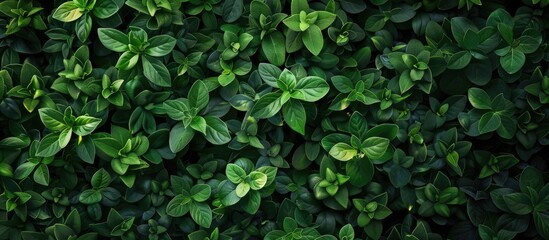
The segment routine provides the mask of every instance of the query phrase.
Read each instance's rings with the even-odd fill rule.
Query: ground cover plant
[[[549,175],[547,162],[549,139],[548,0],[69,0],[3,0],[0,9],[0,239],[55,239],[59,240],[120,239],[309,239],[313,240],[392,239],[549,239]]]

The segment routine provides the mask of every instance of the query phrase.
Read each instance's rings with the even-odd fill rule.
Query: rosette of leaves
[[[172,176],[171,180],[173,189],[172,190],[175,196],[166,206],[166,212],[169,216],[176,217],[180,217],[185,215],[190,212],[191,218],[200,226],[206,228],[210,227],[212,220],[212,211],[209,204],[205,202],[210,198],[211,193],[211,189],[210,185],[204,184],[196,184],[192,186],[189,182],[180,177]]]
[[[491,13],[486,22],[486,26],[491,26],[497,29],[503,41],[494,52],[496,55],[500,56],[500,66],[509,74],[515,74],[523,67],[526,62],[526,55],[534,53],[539,48],[542,41],[542,37],[540,31],[537,29],[529,27],[523,28],[519,27],[515,27],[515,22],[510,14],[503,9],[498,9]]]
[[[154,219],[149,219],[147,222],[140,225],[136,228],[141,235],[146,236],[150,239],[169,239],[168,229],[167,231],[168,224],[163,221],[159,223],[159,222]]]
[[[285,37],[281,31],[277,30],[277,26],[289,15],[280,12],[281,10],[281,5],[279,1],[269,1],[265,2],[257,0],[253,0],[250,4],[250,11],[249,24],[251,29],[250,33],[255,37],[258,37],[261,41],[261,54],[272,64],[278,66],[283,65],[286,59]]]
[[[128,103],[125,99],[121,88],[124,82],[124,79],[116,79],[117,74],[114,68],[109,68],[104,74],[101,80],[101,93],[96,97],[97,102],[97,106],[96,110],[99,112],[104,110],[108,108],[111,104],[117,107],[122,107]],[[110,79],[114,77],[115,79]]]
[[[39,143],[39,141],[35,140],[30,144],[29,151],[29,155],[26,162],[21,163],[15,170],[13,176],[15,179],[22,180],[28,178],[32,173],[33,175],[32,177],[35,183],[45,186],[48,186],[50,182],[50,173],[48,165],[54,161],[54,156],[44,157],[37,157],[36,155]]]
[[[468,113],[463,112],[458,115],[459,122],[467,130],[466,134],[472,136],[477,136],[496,131],[499,136],[506,139],[510,139],[514,137],[517,129],[517,122],[515,117],[514,119],[515,108],[514,103],[505,98],[504,93],[500,93],[492,99],[487,92],[482,89],[473,87],[468,90],[468,99],[474,109],[470,110]]]
[[[453,205],[463,205],[467,200],[465,194],[456,187],[452,187],[450,179],[442,172],[438,172],[432,183],[427,183],[427,185],[415,189],[417,200],[416,200],[419,205],[418,214],[425,217],[431,217],[438,225],[445,225],[452,213],[452,209],[449,208]]]
[[[187,146],[192,139],[197,131],[201,133],[206,139],[209,142],[216,145],[221,145],[229,142],[231,139],[226,123],[217,116],[209,113],[207,111],[203,111],[210,102],[209,93],[209,89],[202,80],[194,82],[189,91],[187,98],[182,98],[165,101],[163,106],[166,113],[170,118],[179,122],[174,125],[170,132],[169,141],[170,148],[175,154]]]
[[[82,92],[89,96],[95,96],[99,90],[98,88],[93,86],[97,80],[92,76],[93,68],[90,59],[90,54],[88,46],[84,45],[76,50],[71,58],[63,60],[64,70],[58,73],[59,78],[55,79],[51,86],[51,88],[58,92],[70,95],[74,99],[78,99]]]
[[[141,13],[146,23],[147,28],[152,30],[156,30],[169,24],[183,25],[183,14],[180,9],[183,1],[181,0],[172,1],[170,0],[127,0],[125,4]]]
[[[283,136],[281,130],[276,133],[271,135],[271,141],[267,142],[263,142],[264,146],[263,148],[258,150],[260,155],[262,155],[258,158],[257,165],[271,165],[280,168],[289,168],[290,166],[286,159],[290,153],[294,146],[294,143],[283,141]]]
[[[140,135],[133,137],[127,129],[115,126],[112,126],[110,134],[102,132],[94,134],[92,137],[93,143],[104,155],[100,155],[100,158],[110,162],[111,169],[115,172],[127,187],[132,187],[134,184],[137,176],[138,170],[148,168],[150,164],[141,158],[149,149],[149,141],[146,136]]]
[[[53,239],[57,240],[66,239],[97,239],[98,234],[94,232],[86,232],[82,231],[87,228],[82,224],[82,219],[78,210],[74,208],[67,216],[65,220],[61,223],[57,223],[46,228],[44,233],[31,231],[22,231],[21,234],[22,239]]]
[[[42,108],[38,110],[40,118],[45,127],[49,129],[51,132],[42,138],[37,148],[35,156],[38,157],[48,157],[53,156],[62,149],[68,146],[72,137],[73,133],[79,137],[76,146],[77,149],[88,147],[84,144],[81,144],[83,140],[83,137],[90,135],[97,127],[101,123],[101,119],[85,115],[75,117],[71,107],[68,107],[62,112],[52,108]],[[93,158],[82,158],[85,162],[93,163]]]
[[[431,91],[433,83],[433,78],[431,70],[429,66],[430,52],[424,49],[423,45],[418,40],[412,39],[406,47],[406,52],[393,52],[386,54],[390,65],[386,65],[386,67],[396,70],[399,75],[398,81],[399,89],[402,94],[410,90],[417,85],[421,91],[427,94]]]
[[[117,62],[115,67],[121,71],[122,78],[131,79],[122,76],[135,76],[139,73],[145,76],[151,84],[162,87],[171,87],[171,77],[169,72],[164,63],[155,57],[162,57],[169,54],[174,48],[176,41],[172,36],[166,35],[159,35],[149,38],[147,32],[140,28],[136,27],[131,27],[127,35],[117,29],[109,28],[98,28],[98,37],[104,47],[112,51],[122,53]],[[141,65],[137,64],[141,59]]]
[[[549,104],[549,76],[544,75],[541,71],[541,68],[537,67],[530,78],[531,84],[524,87],[524,91],[528,93],[527,98],[526,98],[529,104],[533,110],[537,110],[546,104]]]
[[[393,151],[390,147],[390,142],[397,137],[398,126],[394,124],[380,124],[371,128],[369,127],[366,119],[358,112],[354,112],[351,116],[346,131],[349,134],[339,133],[335,133],[329,134],[322,139],[321,143],[323,148],[335,159],[346,162],[346,171],[350,178],[350,183],[358,187],[364,186],[372,179],[373,171],[373,163],[380,164],[392,158]]]
[[[386,192],[379,195],[372,197],[368,197],[364,199],[353,199],[352,201],[355,208],[359,213],[357,219],[357,223],[359,227],[363,227],[365,231],[368,236],[374,239],[380,239],[383,229],[382,220],[388,217],[393,212],[386,206],[388,202],[388,197]]]
[[[380,0],[374,1],[374,5],[378,6],[379,13],[371,14],[366,20],[364,28],[367,31],[372,32],[376,32],[384,28],[388,22],[392,25],[401,24],[406,22],[412,19],[416,15],[416,11],[418,7],[418,4],[412,5],[405,3],[399,3],[394,6],[392,1]]]
[[[347,209],[349,202],[349,189],[345,183],[349,182],[350,177],[346,175],[335,172],[331,169],[335,169],[334,165],[326,168],[324,171],[320,171],[320,174],[313,174],[309,176],[308,181],[313,190],[315,198],[319,200],[324,200],[325,204],[334,209],[338,210]],[[332,164],[329,159],[324,159],[320,167],[328,166]],[[334,200],[336,204],[331,204]]]
[[[286,217],[283,221],[283,230],[273,230],[266,234],[264,239],[269,240],[286,239],[290,240],[307,239],[316,239],[321,235],[315,228],[311,227],[304,227],[300,226],[296,220],[290,217]]]
[[[327,31],[328,31],[328,36],[331,40],[335,42],[337,46],[342,47],[349,52],[354,50],[351,44],[348,43],[353,43],[362,41],[366,36],[365,32],[359,25],[351,21],[345,22],[339,19],[334,22],[333,26],[329,27]],[[362,3],[360,0],[355,2]]]
[[[291,15],[282,21],[289,30],[287,31],[286,38],[286,51],[289,53],[296,52],[302,48],[304,44],[308,51],[315,55],[319,55],[324,46],[324,37],[321,31],[331,26],[336,18],[336,14],[326,11],[313,11],[306,0],[291,0]]]
[[[47,29],[47,26],[42,18],[41,13],[44,9],[44,8],[37,6],[35,1],[29,0],[7,0],[0,3],[0,16],[4,16],[10,19],[6,26],[5,34],[8,35],[14,34],[28,27],[37,30],[43,30]]]
[[[340,93],[334,98],[329,108],[330,110],[337,111],[341,111],[346,109],[354,102],[359,102],[366,105],[372,105],[382,101],[374,91],[373,87],[375,79],[375,73],[370,73],[363,76],[358,75],[354,73],[350,78],[344,75],[337,75],[331,77],[331,82],[334,86]]]
[[[259,74],[265,83],[269,86],[280,90],[281,91],[271,92],[264,95],[259,98],[250,111],[250,115],[258,119],[270,118],[274,116],[281,110],[285,121],[291,129],[303,135],[305,134],[305,127],[307,120],[306,108],[302,102],[315,102],[319,100],[327,94],[329,90],[329,84],[323,79],[316,76],[307,76],[298,79],[294,73],[287,69],[282,70],[271,64],[263,63],[259,65]]]
[[[16,182],[12,180],[7,178],[3,178],[3,191],[0,195],[0,211],[5,212],[5,213],[9,219],[13,220],[17,218],[24,222],[27,221],[28,217],[36,218],[40,217],[41,206],[47,202],[39,193],[31,190],[22,190],[20,186]],[[13,211],[14,215],[11,214]]]
[[[248,58],[252,53],[248,47],[252,41],[254,37],[250,34],[246,32],[239,33],[240,28],[236,27],[226,27],[223,36],[223,43],[224,49],[221,51],[220,56],[221,60],[225,61],[229,61],[237,57],[237,56],[244,59]]]
[[[505,187],[493,190],[490,194],[492,201],[496,207],[505,212],[510,213],[517,217],[526,216],[533,218],[534,225],[538,233],[544,238],[549,236],[549,206],[549,185],[544,182],[542,173],[534,167],[529,166],[524,169],[520,175],[518,187],[509,188]],[[528,224],[528,220],[521,222]],[[490,233],[490,231],[486,231],[486,235]],[[524,226],[524,231],[528,226]]]
[[[136,216],[124,216],[119,213],[115,208],[111,208],[105,222],[98,223],[90,225],[90,229],[91,228],[98,233],[97,234],[103,237],[118,237],[121,239],[134,239],[137,237],[135,233],[134,223]]]
[[[241,123],[239,128],[229,129],[233,132],[235,132],[235,138],[232,139],[228,146],[228,147],[232,149],[239,150],[244,148],[248,145],[259,149],[264,149],[265,147],[257,135],[258,133],[258,125],[256,120],[252,117],[248,117],[246,120]],[[229,124],[229,128],[231,127]]]
[[[28,112],[33,112],[37,108],[43,108],[45,107],[54,108],[55,104],[52,99],[50,94],[47,89],[45,83],[39,70],[33,65],[30,63],[26,62],[20,67],[19,82],[21,85],[12,86],[10,90],[5,94],[9,97],[18,98],[23,100],[23,105]],[[1,70],[0,75],[4,82],[12,82],[11,77],[6,70]]]
[[[223,180],[219,185],[217,191],[217,196],[223,206],[231,206],[237,204],[241,209],[250,214],[255,214],[259,209],[261,202],[262,193],[268,192],[273,190],[272,185],[274,182],[277,171],[277,167],[267,166],[263,166],[256,169],[250,159],[244,158],[239,158],[233,163],[227,164],[225,174],[228,180]]]
[[[436,170],[445,163],[455,172],[459,175],[463,175],[463,171],[465,167],[465,161],[459,161],[462,159],[468,154],[472,146],[472,143],[468,141],[458,141],[458,133],[456,128],[452,128],[438,135],[435,139],[434,147],[435,153],[438,158],[433,159],[430,163]]]
[[[52,17],[57,20],[64,22],[72,22],[76,21],[74,27],[74,31],[81,42],[86,42],[91,31],[93,24],[92,16],[101,20],[96,20],[102,25],[114,25],[105,23],[110,22],[122,22],[119,16],[114,16],[124,4],[124,0],[73,0],[62,3],[53,13]],[[115,26],[110,26],[114,28],[117,24]]]
[[[423,128],[430,130],[434,129],[439,128],[444,124],[453,120],[457,119],[458,115],[466,108],[467,99],[465,96],[455,95],[448,98],[441,102],[435,98],[431,97],[429,99],[429,103],[430,111],[425,112],[425,117],[421,124]]]
[[[53,213],[54,217],[61,218],[65,211],[70,205],[69,198],[69,194],[68,194],[66,189],[64,188],[59,187],[55,187],[47,190],[45,190],[40,194],[48,201],[52,201],[53,203],[51,209]]]
[[[113,206],[117,204],[119,199],[121,195],[115,188],[109,187],[112,180],[111,176],[105,169],[101,168],[95,172],[91,178],[91,189],[87,189],[81,192],[78,196],[78,200],[82,203],[86,205],[91,205],[91,207],[95,207],[93,205],[100,203],[106,206]],[[89,210],[95,208],[88,208],[88,212]]]
[[[479,178],[485,178],[491,176],[495,174],[499,174],[503,171],[505,171],[517,164],[520,161],[511,154],[501,154],[496,156],[487,151],[479,151],[474,152],[475,159],[482,167],[479,174]]]

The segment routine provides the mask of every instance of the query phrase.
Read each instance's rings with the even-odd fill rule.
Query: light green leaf
[[[83,14],[79,8],[73,1],[68,1],[70,2],[65,2],[60,5],[53,14],[52,17],[57,20],[64,22],[71,22],[76,20],[82,16]]]
[[[348,161],[350,160],[357,155],[358,151],[350,145],[346,143],[337,143],[330,149],[329,154],[336,159],[342,161]]]

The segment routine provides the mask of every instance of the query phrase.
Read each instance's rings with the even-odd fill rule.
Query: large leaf
[[[263,118],[269,118],[273,116],[279,112],[282,107],[282,100],[281,98],[282,94],[274,92],[275,93],[269,93],[263,96],[255,103],[250,112],[250,115],[256,118],[262,119]]]
[[[171,77],[169,72],[165,65],[159,60],[153,57],[143,56],[142,59],[143,73],[146,78],[152,83],[159,86],[164,87],[171,87]]]
[[[323,79],[319,77],[313,76],[308,76],[298,80],[296,87],[296,91],[292,93],[292,98],[303,100],[309,102],[314,102],[319,100],[327,94],[329,90],[329,86],[327,82]]]
[[[285,121],[291,129],[301,134],[301,135],[305,135],[306,114],[305,109],[301,103],[301,102],[297,100],[291,99],[287,103],[283,105],[282,110]]]

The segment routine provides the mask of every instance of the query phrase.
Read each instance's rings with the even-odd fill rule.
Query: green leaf
[[[545,186],[542,173],[537,169],[531,166],[527,166],[522,172],[520,176],[520,183],[519,181],[521,191],[524,192],[528,192],[527,188],[529,187],[537,191],[539,191],[543,188],[544,184]]]
[[[204,134],[206,134],[207,124],[204,118],[200,116],[197,116],[193,117],[189,126],[195,130],[200,132]]]
[[[192,108],[196,108],[198,112],[208,105],[209,100],[209,96],[208,89],[204,82],[199,80],[194,83],[193,84],[190,89],[188,94],[189,106]]]
[[[181,99],[178,99],[174,100],[168,100],[163,103],[163,107],[165,110],[167,115],[172,119],[180,121],[181,120],[185,119],[187,116],[185,112],[186,112],[190,110],[188,106],[188,101],[186,101]]]
[[[298,81],[296,87],[296,91],[291,94],[292,98],[302,100],[309,102],[315,102],[321,99],[327,94],[329,90],[329,86],[327,82],[323,79],[319,77],[313,76],[308,76],[303,78]]]
[[[329,154],[336,159],[342,161],[348,161],[355,157],[357,155],[358,151],[350,145],[346,143],[337,143],[330,149]]]
[[[105,28],[99,28],[98,31],[98,35],[99,39],[104,46],[108,49],[115,52],[121,52],[128,51],[128,47],[129,41],[128,36],[120,31],[115,29]]]
[[[250,115],[256,118],[261,119],[269,118],[273,116],[278,113],[281,109],[283,104],[281,98],[281,94],[276,92],[272,92],[267,94],[263,96],[255,103],[250,112]]]
[[[48,186],[50,181],[50,176],[48,166],[45,164],[39,164],[36,169],[33,175],[33,181],[37,183],[44,186]]]
[[[340,229],[338,234],[339,238],[339,239],[344,240],[342,239],[353,240],[355,237],[355,232],[351,224],[349,224],[349,223],[345,225]]]
[[[448,61],[448,69],[452,69],[456,70],[465,68],[470,62],[471,60],[471,54],[467,51],[461,51],[452,55]]]
[[[475,87],[468,89],[468,98],[471,105],[477,109],[484,109],[488,110],[491,109],[491,104],[492,102],[488,94],[483,90],[479,88],[473,88]]]
[[[92,20],[91,15],[87,14],[82,18],[81,18],[77,21],[75,25],[75,29],[78,39],[82,42],[86,42],[91,31],[92,25]]]
[[[52,17],[57,20],[64,22],[71,22],[76,20],[82,16],[83,14],[79,8],[74,2],[70,1],[69,2],[65,2],[60,5],[53,14]]]
[[[499,115],[493,112],[488,112],[484,114],[483,114],[479,121],[478,127],[480,135],[481,134],[492,132],[495,131],[500,127],[501,123],[501,119]]]
[[[101,119],[89,116],[80,116],[75,119],[72,129],[74,133],[80,136],[85,136],[91,134],[97,127],[101,122]]]
[[[320,30],[323,30],[327,28],[333,23],[336,18],[336,14],[325,11],[314,11],[318,14],[317,17],[316,22],[315,20],[314,24],[319,27]]]
[[[121,6],[117,4],[117,1],[118,0],[98,0],[95,5],[92,11],[95,16],[100,19],[106,19],[112,16],[117,13]]]
[[[58,143],[59,138],[59,134],[53,133],[51,133],[47,135],[41,140],[37,150],[36,156],[41,157],[48,157],[53,156],[61,150],[61,148],[59,142]]]
[[[535,211],[533,214],[534,222],[536,229],[538,233],[541,237],[546,239],[549,238],[549,213],[545,212],[541,212]]]
[[[106,188],[110,184],[111,180],[111,178],[109,174],[105,169],[102,168],[97,171],[96,171],[92,177],[91,182],[92,185],[95,190],[98,190]]]
[[[190,213],[193,220],[200,226],[205,228],[209,228],[211,224],[212,220],[212,211],[209,205],[205,203],[199,203],[193,202],[190,206]]]
[[[245,182],[242,182],[238,184],[235,190],[236,196],[238,196],[240,198],[244,197],[248,193],[250,189],[250,185],[249,184]]]
[[[40,118],[43,124],[49,129],[55,132],[58,132],[63,130],[68,127],[64,120],[64,114],[54,109],[48,108],[42,108],[38,110]]]
[[[148,40],[149,46],[145,49],[145,53],[150,56],[157,57],[161,57],[171,53],[176,43],[176,39],[171,36],[167,35],[159,35],[153,37]]]
[[[304,108],[300,101],[292,99],[290,99],[287,103],[283,105],[282,109],[283,115],[285,121],[291,129],[301,134],[301,135],[305,135],[306,113]]]
[[[84,190],[79,196],[79,201],[84,204],[88,205],[92,205],[93,204],[98,203],[102,200],[102,196],[100,192],[96,190],[90,189],[86,189],[88,190]]]
[[[177,123],[171,130],[169,134],[169,144],[170,150],[174,153],[176,153],[184,149],[190,142],[193,139],[195,132],[192,128],[183,126],[183,123]]]
[[[368,125],[366,119],[357,111],[355,111],[351,116],[349,122],[349,130],[351,134],[358,137],[359,139],[363,139],[366,135],[368,131]]]
[[[310,25],[308,29],[304,31],[302,37],[303,43],[308,50],[315,56],[319,55],[324,45],[324,41],[322,33],[320,28],[316,25]]]
[[[237,165],[232,163],[228,163],[230,164],[227,164],[226,171],[225,173],[228,179],[232,182],[236,184],[237,184],[243,181],[243,180],[247,175],[244,169]]]
[[[516,73],[522,68],[525,63],[525,54],[522,52],[515,49],[511,49],[511,51],[502,57],[500,59],[500,63],[502,67],[507,73],[512,74]]]
[[[278,88],[277,83],[278,79],[282,72],[282,70],[276,66],[272,64],[264,63],[260,63],[258,67],[258,72],[262,80],[267,84],[272,87]]]
[[[202,202],[207,201],[211,194],[211,188],[209,185],[205,184],[197,184],[191,188],[191,192],[190,193],[193,200],[197,202]]]
[[[189,212],[190,198],[181,194],[176,196],[171,200],[169,201],[166,207],[166,213],[171,216],[174,217],[180,217],[184,215]]]
[[[380,137],[370,137],[368,138],[362,142],[362,146],[361,150],[368,158],[373,159],[377,159],[384,155],[387,150],[388,147],[390,142],[389,139]]]
[[[261,172],[257,171],[252,171],[248,176],[250,180],[249,185],[250,183],[250,188],[254,190],[258,190],[262,188],[266,185],[267,181],[267,175]]]
[[[261,41],[261,45],[263,53],[269,62],[274,65],[279,66],[284,64],[286,58],[285,39],[282,33],[278,31],[275,31],[265,36],[263,40]]]
[[[227,125],[220,118],[212,116],[206,116],[204,118],[207,124],[205,136],[206,140],[213,144],[217,145],[221,145],[227,143],[231,140],[230,134]]]
[[[143,72],[144,76],[152,83],[159,86],[164,87],[171,87],[171,77],[169,72],[165,65],[159,60],[148,56],[143,56],[142,58]]]
[[[129,70],[135,67],[139,59],[139,55],[128,51],[129,52],[125,52],[121,55],[116,64],[116,68],[120,69],[121,70]]]
[[[374,174],[374,167],[371,161],[367,159],[361,158],[355,158],[347,162],[346,167],[346,173],[349,177],[349,182],[353,185],[357,187],[363,187],[370,183],[373,178]]]
[[[524,193],[511,193],[503,196],[503,199],[508,207],[512,213],[519,215],[525,215],[530,213],[533,211],[533,207],[530,200],[526,194]]]
[[[234,22],[240,18],[242,14],[244,9],[244,5],[243,0],[227,0],[223,2],[222,11],[222,15],[223,21],[227,22],[228,23]]]
[[[72,136],[72,130],[71,128],[67,128],[60,132],[59,137],[58,143],[60,148],[65,148],[68,144],[69,143]]]

